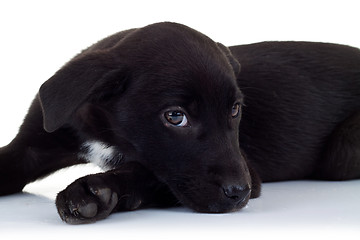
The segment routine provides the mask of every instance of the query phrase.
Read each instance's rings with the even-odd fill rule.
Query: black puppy
[[[243,208],[251,197],[258,197],[260,193],[260,181],[276,181],[309,178],[335,180],[360,178],[360,51],[354,48],[333,44],[294,42],[268,42],[227,48],[196,31],[182,25],[171,23],[158,23],[142,28],[120,32],[101,41],[79,54],[42,85],[16,138],[7,146],[0,149],[0,195],[20,192],[26,184],[64,167],[87,162],[95,162],[108,171],[78,179],[58,195],[56,203],[61,219],[72,224],[91,222],[104,218],[112,212],[130,210],[151,206],[170,206],[182,204],[200,212],[227,212]]]

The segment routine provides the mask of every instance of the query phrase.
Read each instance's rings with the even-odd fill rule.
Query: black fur
[[[124,31],[104,39],[79,54],[42,85],[16,138],[7,146],[0,149],[0,196],[21,191],[26,184],[47,175],[60,168],[87,162],[82,151],[86,151],[85,141],[100,141],[113,150],[114,154],[106,160],[109,171],[80,178],[59,194],[55,202],[62,220],[72,224],[92,222],[106,217],[112,212],[130,210],[152,206],[170,206],[182,204],[200,212],[226,212],[244,208],[250,197],[259,197],[261,181],[276,181],[307,178],[311,179],[346,180],[360,177],[360,51],[355,48],[333,44],[301,42],[267,42],[228,48],[183,25],[171,23],[158,23],[141,28]],[[183,125],[176,126],[179,119]]]

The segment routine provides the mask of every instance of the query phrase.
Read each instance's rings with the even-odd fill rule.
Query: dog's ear
[[[241,65],[240,64],[234,57],[231,52],[229,48],[228,48],[222,44],[221,43],[217,43],[218,46],[226,56],[228,59],[234,71],[236,77],[240,73],[241,69]]]
[[[52,77],[41,86],[39,92],[39,99],[42,107],[43,115],[44,129],[48,132],[53,132],[65,124],[76,110],[89,98],[89,96],[106,83],[109,78],[111,79],[114,74],[119,71],[119,68],[111,55],[107,52],[94,52],[86,54],[82,54],[76,57],[68,63],[62,68]]]

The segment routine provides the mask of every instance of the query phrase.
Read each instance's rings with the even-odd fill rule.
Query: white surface
[[[61,66],[82,49],[105,36],[124,29],[143,26],[158,21],[174,21],[186,24],[227,45],[240,44],[270,40],[300,40],[342,43],[360,47],[359,22],[360,24],[359,0],[302,0],[298,1],[278,0],[271,1],[211,0],[200,1],[188,0],[177,1],[161,0],[98,1],[90,0],[31,0],[0,1],[0,143],[5,146],[14,137],[31,102],[41,83],[53,75]],[[360,181],[340,182],[310,182],[306,181],[264,184],[262,197],[251,201],[246,209],[235,213],[215,215],[197,214],[185,209],[147,210],[115,214],[108,219],[91,225],[77,226],[69,226],[61,222],[57,214],[53,201],[55,194],[76,178],[85,174],[82,169],[76,168],[67,173],[63,172],[43,182],[27,187],[29,193],[0,198],[0,239],[16,239],[21,237],[36,236],[40,239],[64,238],[73,239],[78,236],[87,239],[225,239],[271,239],[334,239],[360,239]]]
[[[247,207],[237,212],[225,214],[203,214],[195,213],[186,208],[150,209],[114,214],[106,219],[93,224],[73,226],[63,223],[57,215],[54,200],[56,193],[78,176],[79,173],[98,171],[90,166],[79,167],[63,170],[48,178],[27,186],[25,193],[0,198],[0,239],[9,239],[4,237],[11,237],[15,239],[30,235],[39,237],[39,239],[61,239],[78,236],[83,236],[89,239],[97,239],[107,237],[115,237],[121,239],[224,239],[228,238],[241,239],[300,239],[313,239],[318,236],[322,239],[359,239],[360,233],[360,180],[342,182],[298,181],[264,184],[261,198],[251,200]]]

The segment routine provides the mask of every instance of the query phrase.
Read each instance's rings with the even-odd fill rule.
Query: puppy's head
[[[251,189],[251,179],[244,157],[239,148],[238,134],[243,96],[236,83],[236,76],[240,69],[240,65],[232,56],[227,48],[214,42],[202,34],[182,25],[170,23],[159,23],[113,36],[100,42],[73,59],[42,86],[40,90],[40,100],[43,106],[44,126],[47,131],[52,132],[67,124],[74,126],[91,137],[107,142],[118,147],[124,154],[125,161],[139,161],[154,173],[162,182],[166,183],[178,199],[184,204],[195,210],[202,212],[225,212],[235,210],[245,206],[249,198]]]

